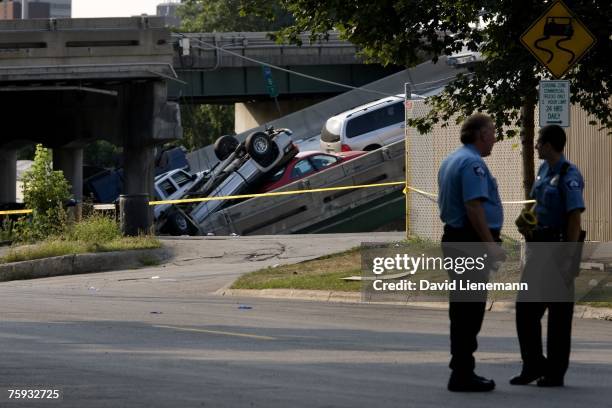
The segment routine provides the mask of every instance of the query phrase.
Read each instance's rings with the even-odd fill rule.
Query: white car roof
[[[341,124],[341,120],[358,112],[366,111],[373,107],[380,105],[404,100],[404,93],[393,96],[386,97],[375,101],[364,104],[341,113],[336,115],[329,118],[327,122],[327,126],[329,130],[333,130],[332,127],[339,127]],[[415,94],[411,94],[411,99],[425,99],[422,95]]]

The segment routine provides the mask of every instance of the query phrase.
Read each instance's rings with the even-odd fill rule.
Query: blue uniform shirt
[[[438,204],[440,211],[440,217],[443,222],[451,227],[460,228],[468,225],[465,202],[476,199],[481,199],[489,229],[501,229],[503,222],[503,211],[496,180],[491,174],[486,164],[475,147],[469,144],[461,147],[447,157],[442,163],[438,173],[438,185],[439,189]]]
[[[566,227],[567,213],[576,209],[584,210],[585,206],[583,198],[584,181],[582,175],[575,165],[571,164],[567,170],[566,174],[561,178],[559,174],[564,163],[568,162],[562,154],[561,159],[551,168],[546,161],[540,167],[530,197],[536,199],[537,203],[535,209],[539,226],[563,229]]]

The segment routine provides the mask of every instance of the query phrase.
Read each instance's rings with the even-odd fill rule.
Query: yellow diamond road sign
[[[521,43],[552,73],[555,78],[560,78],[582,57],[591,49],[597,40],[590,32],[562,1],[558,0],[551,5],[546,12],[527,29],[521,37]]]

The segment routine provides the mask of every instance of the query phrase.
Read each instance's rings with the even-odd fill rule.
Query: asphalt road
[[[399,234],[382,234],[378,237],[351,235],[328,237],[307,236],[181,240],[169,242],[177,248],[177,258],[170,264],[154,268],[0,284],[0,407],[60,406],[65,407],[492,407],[541,407],[610,406],[612,399],[612,322],[582,319],[575,320],[572,361],[564,389],[541,389],[535,386],[511,387],[506,380],[520,369],[513,313],[488,313],[480,338],[478,373],[496,379],[498,390],[485,394],[451,394],[445,388],[448,375],[448,324],[446,311],[387,305],[359,305],[261,299],[228,298],[213,294],[240,274],[263,266],[297,261],[354,246],[362,240],[400,238]],[[7,388],[21,389],[42,388],[62,390],[62,400],[37,403],[31,401],[7,402]]]

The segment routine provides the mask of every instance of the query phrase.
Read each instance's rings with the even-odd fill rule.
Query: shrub
[[[97,214],[93,214],[71,227],[71,229],[68,235],[68,239],[81,242],[90,243],[106,243],[121,238],[121,232],[118,223],[113,219],[109,217]]]
[[[31,223],[23,219],[17,227],[18,237],[21,241],[37,241],[53,235],[58,235],[64,232],[67,224],[67,215],[63,205],[70,197],[70,186],[64,176],[62,171],[54,171],[52,167],[52,156],[49,150],[38,144],[36,150],[33,165],[23,176],[24,202],[27,207],[33,210]]]

